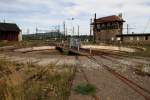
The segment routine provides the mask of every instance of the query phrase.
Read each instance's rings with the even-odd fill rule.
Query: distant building
[[[122,38],[120,39],[124,42],[149,42],[150,44],[150,33],[143,33],[145,34],[138,33],[134,34],[136,33],[132,34],[125,34],[117,35],[116,37]]]
[[[22,39],[21,30],[20,29],[16,24],[12,23],[0,23],[0,41],[6,40],[9,41],[21,41]]]
[[[125,22],[122,17],[122,14],[118,15],[119,16],[115,15],[110,16],[99,18],[97,20],[96,15],[95,13],[95,17],[94,20],[91,24],[91,25],[93,29],[94,40],[97,42],[109,42],[114,41],[118,39],[120,39],[115,36],[117,35],[121,35],[123,31],[123,22]]]
[[[145,44],[146,43],[150,44],[150,33],[137,33],[127,34],[123,34],[123,23],[125,22],[122,17],[122,14],[116,15],[108,16],[96,19],[96,15],[95,13],[95,17],[93,21],[92,23],[91,21],[91,26],[93,31],[93,35],[95,42],[110,42],[110,43],[118,41],[124,42],[139,43],[139,42],[143,44],[143,43]]]

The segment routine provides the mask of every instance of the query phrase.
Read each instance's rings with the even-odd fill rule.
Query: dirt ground
[[[98,100],[91,96],[78,94],[79,93],[74,92],[74,87],[79,84],[83,83],[87,83],[83,74],[83,71],[86,75],[89,81],[89,83],[95,85],[97,89],[96,92],[96,97],[100,100],[145,100],[145,98],[138,93],[136,92],[123,82],[110,73],[101,66],[94,62],[90,59],[84,56],[80,56],[79,58],[80,62],[80,66],[76,66],[78,62],[75,57],[76,56],[71,56],[63,55],[59,52],[56,50],[48,50],[29,52],[24,53],[18,52],[16,52],[12,49],[7,48],[7,49],[0,50],[0,59],[5,59],[22,63],[31,62],[38,64],[43,66],[52,63],[57,63],[57,65],[67,64],[69,65],[73,65],[78,68],[74,78],[70,96],[69,95],[69,100]],[[150,60],[142,58],[134,58],[121,56],[119,57],[114,57],[106,55],[104,56],[95,56],[95,59],[101,63],[106,65],[113,69],[117,72],[136,83],[142,87],[148,89],[146,90],[150,90],[150,74],[146,74],[150,72]],[[150,94],[149,93],[145,93],[141,91],[141,92],[149,98],[150,98]],[[138,73],[136,69],[141,70],[146,73]]]

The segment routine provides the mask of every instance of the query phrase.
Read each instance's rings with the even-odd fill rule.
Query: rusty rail
[[[101,64],[104,69],[105,69],[117,78],[130,87],[130,88],[143,97],[147,100],[150,100],[150,98],[143,93],[144,92],[148,94],[150,95],[150,91],[142,87],[136,83],[135,83],[122,75],[117,72],[106,65],[101,62],[101,63],[97,61],[97,59],[92,56],[87,56],[88,58],[94,61],[99,65],[101,66]],[[142,90],[143,92],[141,92]]]
[[[82,73],[84,78],[88,84],[92,84],[89,80],[84,70],[82,69],[80,60],[79,59],[77,55],[76,57],[75,57],[78,62],[76,66],[76,68],[79,68],[80,69]],[[91,96],[96,100],[100,100],[98,96],[96,94],[94,95]]]

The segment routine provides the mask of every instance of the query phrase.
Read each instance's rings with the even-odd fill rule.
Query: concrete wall
[[[133,52],[138,51],[136,49],[132,48],[123,47],[113,46],[108,46],[94,45],[82,45],[81,49],[82,48],[88,49],[99,50],[111,50],[122,51],[129,52]]]

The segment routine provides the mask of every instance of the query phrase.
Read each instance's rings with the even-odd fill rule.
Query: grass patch
[[[134,55],[136,55],[146,57],[150,57],[150,46],[143,46],[146,50],[145,51],[135,52]]]
[[[74,74],[74,67],[65,65],[60,66],[56,66],[52,64],[45,66],[33,65],[30,63],[23,64],[19,64],[14,62],[10,62],[5,60],[0,60],[0,96],[1,100],[67,100],[68,98],[69,97],[72,78]]]
[[[69,51],[67,50],[63,50],[63,54],[65,55],[69,55]]]
[[[88,84],[81,84],[77,85],[74,89],[75,92],[83,95],[95,95],[96,91],[96,87],[94,85]]]

